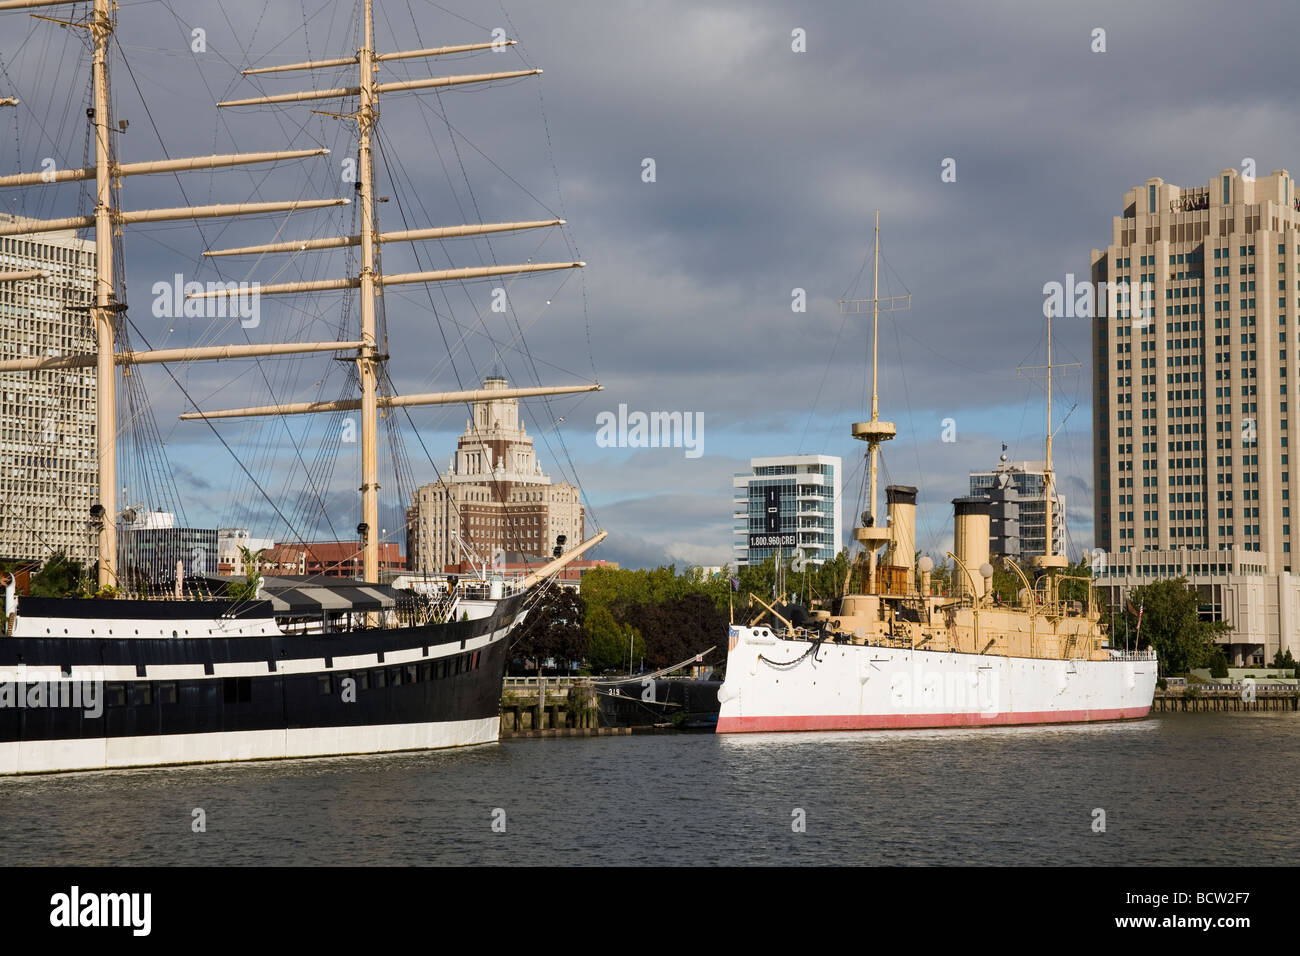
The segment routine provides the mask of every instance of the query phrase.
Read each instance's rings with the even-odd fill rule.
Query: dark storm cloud
[[[839,296],[869,297],[872,218],[881,209],[885,294],[913,292],[912,308],[882,322],[881,413],[901,424],[890,461],[916,463],[923,516],[941,545],[949,499],[965,490],[968,470],[991,467],[1001,440],[1020,439],[1015,458],[1041,458],[1038,405],[1017,426],[989,420],[1027,396],[1016,365],[1042,365],[1042,284],[1087,273],[1089,249],[1106,246],[1125,191],[1153,176],[1192,186],[1251,156],[1262,171],[1285,166],[1297,151],[1290,117],[1293,16],[1287,3],[1254,3],[1228,17],[1220,3],[993,3],[593,2],[497,5],[379,3],[379,46],[384,49],[486,40],[498,25],[523,43],[504,55],[392,64],[391,77],[543,66],[544,77],[384,102],[381,193],[397,200],[379,207],[384,228],[564,215],[568,236],[536,234],[385,250],[386,271],[498,262],[586,259],[585,274],[558,273],[508,283],[529,350],[519,350],[514,321],[488,312],[492,282],[390,291],[386,301],[394,383],[404,393],[469,385],[497,364],[516,383],[558,382],[600,379],[606,392],[527,407],[534,434],[564,416],[566,441],[595,510],[627,563],[673,559],[717,563],[730,556],[730,476],[749,456],[798,450],[769,445],[815,435],[851,469],[862,448],[846,438],[847,423],[862,416],[870,318],[839,315]],[[208,152],[328,145],[331,157],[267,168],[126,180],[124,207],[351,195],[338,164],[352,153],[346,124],[308,112],[315,104],[216,112],[214,100],[301,89],[306,74],[241,79],[239,68],[348,53],[356,47],[354,5],[294,8],[287,4],[182,2],[123,6],[119,38],[132,70],[115,69],[117,112],[132,122],[118,143],[124,159]],[[127,278],[137,333],[154,345],[339,338],[356,316],[340,294],[265,304],[258,328],[220,320],[158,320],[150,314],[152,284],[175,274],[284,281],[341,274],[349,264],[336,255],[202,261],[202,249],[356,231],[355,208],[245,221],[127,228]],[[60,165],[83,162],[85,81],[54,67],[81,49],[73,32],[4,14],[0,95],[21,94],[27,106],[0,122],[4,169],[36,169],[58,142]],[[273,494],[297,494],[321,449],[342,449],[323,508],[342,530],[355,525],[355,452],[319,425],[262,423],[217,426]],[[179,369],[176,375],[197,404],[213,407],[340,396],[348,386],[346,365],[313,359]],[[143,373],[171,454],[207,462],[190,486],[215,521],[270,520],[207,428],[174,421],[191,404],[159,369]],[[1059,418],[1074,405],[1057,461],[1076,545],[1091,544],[1090,360],[1087,323],[1056,323],[1057,360],[1083,362],[1083,374],[1061,380]],[[597,411],[628,407],[703,412],[708,426],[705,462],[599,453],[591,439]],[[464,409],[415,413],[429,452],[408,436],[407,450],[417,483],[444,467]],[[77,187],[27,190],[4,207],[43,217],[74,214]],[[952,416],[968,438],[946,448],[937,441],[938,422]],[[558,477],[569,468],[554,435],[543,466]],[[190,53],[192,28],[207,29],[208,55]],[[791,312],[792,289],[807,290],[807,312]],[[1093,29],[1106,30],[1106,53],[1090,52]],[[807,53],[791,52],[793,29],[806,30]],[[944,158],[956,160],[956,182],[939,181]],[[402,519],[399,499],[384,514],[390,530]],[[642,182],[643,159],[655,160],[656,183]]]

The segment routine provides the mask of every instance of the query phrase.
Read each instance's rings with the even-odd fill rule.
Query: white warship
[[[853,536],[862,547],[844,580],[843,593],[827,607],[798,620],[761,601],[770,621],[749,626],[731,624],[725,681],[719,691],[718,733],[995,726],[1122,720],[1148,716],[1158,674],[1154,651],[1126,652],[1109,647],[1089,578],[1068,575],[1066,556],[1054,553],[1053,534],[1047,532],[1046,554],[1036,559],[1033,580],[1012,561],[1005,565],[1022,578],[1014,603],[998,602],[991,591],[990,504],[981,498],[956,498],[951,593],[934,594],[931,558],[915,559],[916,487],[894,485],[886,488],[887,524],[876,520],[878,447],[897,433],[894,424],[879,419],[874,342],[871,420],[852,424],[853,437],[868,443],[868,505]],[[1052,529],[1051,329],[1049,316],[1047,353],[1046,528]],[[876,276],[872,301],[873,336],[879,337],[879,223],[877,218],[875,246]],[[1069,580],[1083,581],[1088,601],[1063,600],[1062,583]]]

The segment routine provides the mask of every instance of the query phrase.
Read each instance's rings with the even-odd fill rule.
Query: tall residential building
[[[542,470],[530,437],[520,421],[518,399],[495,399],[476,402],[447,471],[439,481],[416,488],[407,512],[407,567],[412,574],[437,574],[476,555],[479,563],[502,563],[506,555],[519,555],[525,558],[549,558],[559,536],[564,535],[568,549],[583,540],[585,514],[578,489],[565,481],[554,483]],[[508,382],[495,374],[484,381],[484,389],[505,389]]]
[[[97,540],[89,525],[91,506],[98,500],[96,450],[96,384],[94,368],[0,372],[0,558],[39,562],[58,549],[87,564],[97,559]],[[70,231],[0,237],[0,275],[29,277],[0,279],[0,359],[95,352],[96,336],[90,312],[96,263],[94,244]],[[17,217],[0,214],[0,222],[22,221]]]
[[[842,544],[841,496],[842,466],[840,457],[821,455],[795,455],[750,459],[751,472],[735,474],[733,481],[733,550],[737,566],[757,564],[774,555],[779,547],[783,556],[791,556],[797,549],[808,560],[818,564],[834,558]]]
[[[1025,558],[1046,555],[1046,528],[1045,461],[1010,462],[1004,453],[997,468],[989,472],[973,472],[969,475],[970,495],[989,499],[991,507],[990,538],[990,554]],[[1065,517],[1066,497],[1057,493],[1053,499],[1053,554],[1065,554]]]
[[[1297,647],[1295,633],[1283,632],[1282,621],[1298,621],[1296,579],[1292,577],[1292,547],[1289,385],[1300,370],[1300,200],[1294,179],[1284,169],[1253,178],[1227,168],[1203,186],[1182,188],[1154,178],[1124,194],[1122,215],[1114,219],[1110,244],[1091,254],[1093,282],[1127,283],[1135,290],[1121,297],[1116,314],[1093,318],[1094,491],[1096,544],[1111,556],[1110,569],[1184,566],[1233,569],[1220,580],[1207,570],[1201,589],[1203,614],[1228,620],[1238,629],[1227,641],[1231,658],[1253,664],[1281,647]],[[1277,596],[1269,624],[1253,627],[1231,617],[1223,608],[1248,605],[1247,599],[1218,600],[1212,589],[1261,576],[1282,576],[1267,583]],[[1180,561],[1149,562],[1127,552],[1176,552],[1188,550],[1209,552]],[[1112,598],[1121,598],[1138,577],[1112,572]],[[1144,316],[1136,314],[1142,282],[1153,292]],[[1258,555],[1252,563],[1237,559],[1243,551]]]

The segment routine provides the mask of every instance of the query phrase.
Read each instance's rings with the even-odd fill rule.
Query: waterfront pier
[[[1190,687],[1155,690],[1152,712],[1267,711],[1300,711],[1300,692],[1294,688],[1281,685],[1270,687],[1255,687],[1251,692],[1237,685],[1214,685],[1207,687],[1194,685]]]

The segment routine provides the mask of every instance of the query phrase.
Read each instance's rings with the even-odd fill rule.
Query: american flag
[[[1139,604],[1136,610],[1130,602],[1126,602],[1127,609],[1136,619],[1136,626],[1139,630],[1144,608],[1144,602]]]

